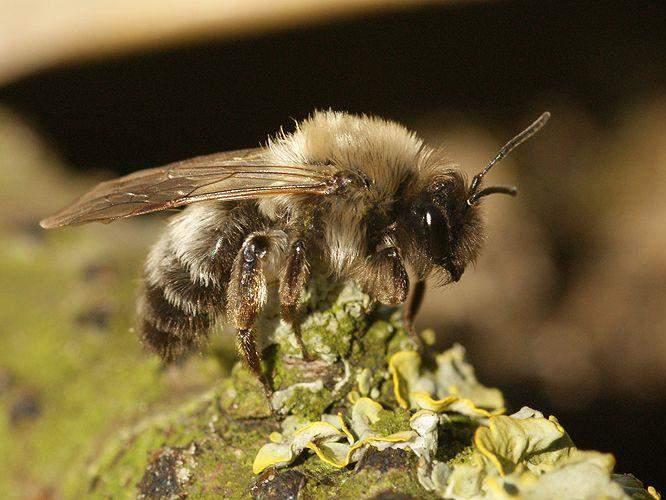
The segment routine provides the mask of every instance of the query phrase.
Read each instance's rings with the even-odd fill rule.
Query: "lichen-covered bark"
[[[649,491],[631,477],[612,475],[614,461],[611,455],[578,450],[557,421],[528,408],[506,417],[501,393],[478,382],[459,345],[439,355],[419,355],[393,310],[374,306],[353,283],[328,291],[325,297],[319,296],[320,282],[315,280],[310,290],[303,327],[306,344],[320,359],[307,362],[299,358],[286,325],[275,323],[264,350],[265,369],[274,378],[276,391],[270,406],[257,380],[238,363],[228,378],[218,381],[213,389],[179,407],[149,417],[108,440],[80,484],[80,492],[102,497],[138,496],[144,498],[344,498],[590,498],[601,495],[607,498],[656,498],[656,491]]]
[[[220,496],[228,498],[284,498],[298,494],[303,498],[320,498],[323,494],[378,496],[388,492],[421,495],[426,494],[416,478],[415,457],[402,450],[370,454],[354,468],[338,469],[321,462],[315,457],[307,457],[292,468],[281,471],[270,469],[256,476],[251,469],[255,457],[272,432],[278,431],[286,415],[298,416],[306,420],[316,420],[327,410],[347,411],[350,406],[348,395],[357,387],[360,374],[371,370],[372,386],[391,383],[386,370],[388,354],[402,347],[411,346],[411,342],[399,323],[391,319],[392,310],[379,311],[354,285],[350,284],[321,299],[313,287],[306,298],[310,312],[303,323],[303,336],[310,350],[319,359],[309,362],[301,360],[287,325],[277,324],[264,351],[264,366],[272,375],[276,389],[271,410],[258,381],[238,363],[228,377],[217,382],[214,388],[177,408],[154,414],[109,438],[81,481],[79,492],[114,498],[138,494],[148,498],[176,496]],[[397,416],[388,410],[376,424],[379,430],[398,430],[408,423],[408,414],[403,410]],[[382,391],[390,398],[391,390]]]

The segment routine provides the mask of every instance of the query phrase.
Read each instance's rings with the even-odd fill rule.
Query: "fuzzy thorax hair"
[[[281,133],[268,141],[267,153],[273,161],[282,164],[294,164],[329,165],[336,170],[350,171],[360,174],[367,183],[362,188],[331,200],[323,201],[327,212],[323,228],[331,269],[339,275],[351,273],[363,264],[362,260],[374,250],[373,245],[395,246],[394,236],[387,234],[382,236],[386,241],[373,241],[369,221],[391,223],[390,218],[397,216],[396,209],[406,197],[413,197],[433,187],[437,182],[453,176],[454,164],[446,158],[441,151],[426,146],[420,138],[400,124],[379,118],[365,115],[354,115],[329,110],[316,112],[298,125],[293,133]],[[259,209],[269,218],[279,217],[294,204],[292,196],[260,200]],[[427,272],[425,262],[414,263],[420,272]]]

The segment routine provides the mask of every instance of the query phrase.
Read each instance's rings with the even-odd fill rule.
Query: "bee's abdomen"
[[[205,340],[212,321],[211,314],[204,311],[199,311],[195,313],[185,311],[181,308],[173,305],[166,298],[163,287],[146,284],[139,306],[141,337],[145,344],[165,360],[170,361],[200,346]]]
[[[206,341],[210,329],[218,313],[223,310],[225,293],[223,276],[218,276],[213,279],[197,279],[187,264],[177,257],[168,235],[154,247],[147,262],[145,285],[139,303],[139,320],[142,340],[152,350],[168,361],[199,347]]]
[[[199,204],[190,206],[171,220],[168,230],[152,249],[146,263],[144,289],[139,302],[139,325],[144,343],[164,359],[171,360],[199,347],[206,341],[209,331],[217,318],[225,309],[226,290],[234,260],[247,234],[262,227],[263,223],[254,203],[246,202],[234,204]]]

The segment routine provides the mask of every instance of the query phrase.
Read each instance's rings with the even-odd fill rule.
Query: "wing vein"
[[[121,178],[100,183],[68,207],[41,222],[42,226],[46,228],[97,221],[109,221],[155,211],[166,210],[193,203],[212,200],[229,201],[275,196],[284,194],[327,195],[332,194],[334,167],[330,165],[309,164],[297,165],[275,165],[264,158],[265,150],[258,149],[216,154],[137,172]]]

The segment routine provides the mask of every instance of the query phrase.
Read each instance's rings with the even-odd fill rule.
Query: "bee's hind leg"
[[[283,270],[280,279],[279,295],[280,301],[281,315],[284,320],[291,325],[302,353],[304,360],[311,361],[314,359],[308,351],[301,336],[299,303],[300,295],[308,280],[310,275],[308,262],[305,253],[305,241],[298,239],[291,244]]]
[[[262,371],[260,358],[257,348],[254,326],[257,317],[266,302],[267,287],[264,269],[267,260],[268,254],[272,246],[270,233],[252,233],[246,238],[234,261],[231,277],[227,292],[227,314],[232,323],[238,330],[237,338],[239,350],[243,357],[247,366],[262,383],[266,396],[270,402],[272,391],[271,383]]]

